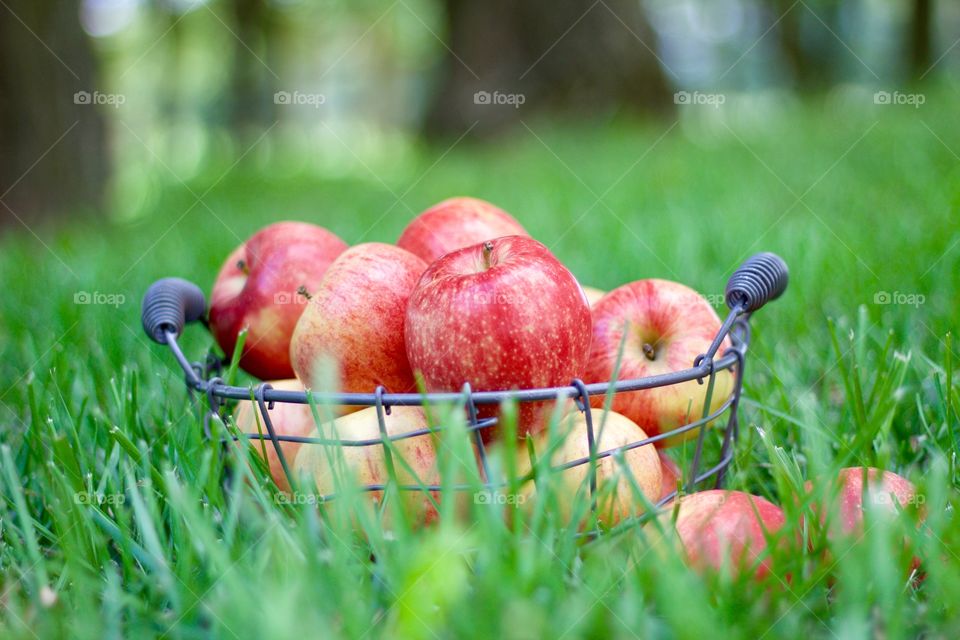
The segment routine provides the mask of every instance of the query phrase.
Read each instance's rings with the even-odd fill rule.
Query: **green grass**
[[[332,178],[291,169],[277,155],[213,167],[184,186],[162,181],[141,217],[123,216],[116,222],[69,221],[31,232],[15,228],[0,241],[0,263],[6,288],[0,303],[2,511],[0,515],[0,636],[5,637],[340,637],[776,637],[960,636],[960,529],[955,525],[958,428],[957,344],[948,337],[960,320],[960,182],[955,89],[932,90],[923,108],[875,107],[866,100],[826,99],[749,113],[731,102],[722,112],[687,112],[680,121],[535,122],[493,143],[418,148],[356,160]],[[917,529],[914,513],[871,527],[860,544],[814,538],[811,550],[775,552],[775,574],[763,581],[697,576],[669,552],[650,551],[648,531],[634,527],[584,543],[559,525],[550,508],[511,530],[496,506],[474,505],[468,518],[449,517],[425,532],[399,526],[387,537],[371,528],[368,542],[324,521],[313,506],[279,504],[262,474],[238,463],[243,454],[205,442],[172,357],[139,329],[139,297],[152,280],[169,275],[187,276],[208,290],[219,263],[239,239],[276,218],[302,218],[324,224],[350,242],[393,241],[413,213],[456,193],[482,196],[512,211],[586,283],[605,289],[641,277],[671,278],[717,297],[736,264],[758,250],[776,251],[791,265],[787,295],[756,314],[747,368],[742,434],[728,485],[767,497],[787,508],[792,537],[803,506],[793,497],[803,480],[832,476],[842,466],[877,465],[910,477],[925,498],[926,524]],[[250,477],[228,502],[221,483],[225,464]],[[183,343],[198,358],[211,346],[203,330],[192,326]],[[922,304],[876,304],[879,291],[923,296]],[[75,305],[80,291],[119,295],[114,304]],[[907,577],[911,552],[923,558],[924,581]],[[78,504],[85,493],[104,495],[102,504]]]

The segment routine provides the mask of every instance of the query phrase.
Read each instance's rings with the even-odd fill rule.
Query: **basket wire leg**
[[[725,432],[720,455],[722,465],[717,474],[715,488],[722,488],[729,463],[727,458],[730,453],[731,447],[737,440],[739,428],[739,402],[741,395],[745,357],[742,349],[733,349],[737,356],[736,375],[733,397],[730,408],[730,414]]]
[[[265,427],[276,452],[282,468],[289,484],[292,490],[296,489],[295,479],[291,470],[271,419],[269,413],[274,407],[274,402],[267,403],[264,397],[265,391],[273,387],[268,383],[261,383],[254,391],[254,396]]]
[[[483,483],[488,491],[492,491],[492,482],[485,448],[480,431],[476,405],[473,399],[471,387],[469,383],[465,383],[462,389],[465,404],[468,414],[468,427],[473,431],[475,440],[477,447],[483,473]]]
[[[396,490],[399,485],[398,481],[388,434],[387,430],[385,417],[390,414],[390,407],[383,404],[383,396],[385,392],[385,388],[381,385],[375,389],[375,403],[378,425],[381,441],[380,445],[383,449],[385,465],[387,471],[388,481],[383,493],[383,499],[381,502],[381,510],[386,509],[386,504],[392,489]]]
[[[710,423],[703,423],[698,428],[698,435],[689,479],[686,488],[688,491],[692,490],[697,482],[706,432]],[[713,366],[713,361],[711,358],[710,363],[710,371],[704,403],[701,418],[706,418],[710,413],[710,408],[712,401],[712,396],[715,388],[716,372]]]
[[[590,457],[588,474],[591,503],[591,510],[595,515],[597,507],[595,495],[597,490],[597,474],[598,464],[596,456],[597,452],[597,445],[593,422],[592,409],[589,400],[589,396],[584,383],[581,379],[574,379],[570,384],[579,391],[575,401],[579,410],[583,413],[586,426],[589,456]]]

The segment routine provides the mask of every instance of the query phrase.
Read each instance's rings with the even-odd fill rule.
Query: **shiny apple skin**
[[[414,255],[395,246],[381,243],[365,243],[349,248],[330,266],[324,279],[314,292],[293,333],[290,346],[290,358],[296,375],[310,388],[317,389],[320,381],[315,379],[317,365],[327,356],[338,364],[339,386],[342,392],[371,393],[381,385],[394,394],[416,391],[415,380],[407,358],[404,337],[405,312],[410,295],[427,265]]]
[[[289,357],[290,340],[296,324],[305,307],[306,299],[297,293],[301,286],[308,292],[318,286],[329,266],[349,246],[325,228],[303,222],[278,222],[263,228],[230,254],[221,268],[212,290],[209,317],[210,331],[228,358],[233,353],[239,332],[246,327],[248,331],[240,361],[240,367],[252,375],[264,380],[292,378],[294,374]],[[241,261],[245,266],[246,272],[239,266]]]
[[[721,321],[709,303],[693,290],[683,285],[665,280],[650,279],[629,283],[611,291],[592,306],[593,334],[591,352],[585,373],[587,383],[608,382],[612,381],[625,326],[627,334],[618,379],[631,379],[664,374],[691,368],[697,356],[705,353],[721,326]],[[654,436],[701,418],[708,386],[692,381],[646,390],[616,394],[611,409],[632,419],[647,433]],[[734,379],[730,370],[717,372],[710,410],[716,411],[731,395]],[[671,446],[696,436],[698,429],[693,429],[682,435],[657,442],[658,447]],[[645,342],[654,347],[654,360],[649,359],[642,348]],[[592,406],[601,407],[605,396],[592,397]],[[731,346],[726,338],[718,351],[718,356]]]
[[[416,255],[429,264],[446,254],[484,241],[500,237],[516,235],[525,236],[529,235],[519,222],[504,210],[486,201],[470,197],[457,197],[445,200],[424,211],[408,224],[397,241],[397,245]]]
[[[575,277],[539,242],[527,237],[511,236],[488,241],[490,268],[484,268],[484,242],[446,255],[428,268],[410,298],[406,318],[406,346],[412,368],[422,375],[428,391],[458,391],[469,381],[473,390],[506,390],[567,385],[581,374],[589,351],[591,323],[589,305]],[[521,403],[518,418],[518,435],[539,431],[545,426],[552,403]],[[497,414],[498,407],[480,406],[481,418]],[[487,429],[483,432],[486,440],[494,438],[497,430]]]

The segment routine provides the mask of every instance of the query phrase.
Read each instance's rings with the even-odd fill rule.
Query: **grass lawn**
[[[146,216],[96,225],[79,220],[36,229],[10,228],[0,241],[2,416],[0,431],[0,638],[169,636],[174,637],[639,637],[960,637],[960,527],[955,525],[959,386],[953,375],[960,349],[949,336],[960,320],[960,148],[955,88],[932,89],[922,108],[873,105],[869,94],[834,94],[808,103],[740,104],[684,112],[678,121],[531,122],[510,136],[482,146],[463,143],[357,157],[345,153],[334,178],[293,167],[278,153],[231,167],[232,159],[181,185],[162,171]],[[587,284],[606,289],[644,276],[679,280],[717,299],[736,264],[761,249],[778,252],[792,268],[788,293],[753,316],[753,341],[747,364],[741,440],[728,486],[764,496],[787,509],[789,533],[799,533],[796,487],[846,466],[879,466],[905,475],[918,485],[927,521],[918,529],[914,512],[871,526],[860,543],[818,540],[811,551],[776,550],[773,574],[763,581],[692,574],[669,549],[654,552],[639,526],[584,543],[563,527],[548,506],[512,529],[503,524],[502,506],[474,505],[471,515],[416,532],[398,524],[389,536],[372,532],[368,541],[323,522],[312,505],[280,504],[260,471],[227,502],[220,480],[224,465],[239,459],[207,442],[170,353],[147,340],[139,325],[139,298],[152,280],[174,274],[194,280],[208,291],[220,262],[239,241],[267,222],[294,217],[324,224],[350,243],[394,240],[411,216],[437,200],[462,193],[486,198],[508,209]],[[212,343],[201,327],[190,327],[183,341],[188,354],[200,358]],[[922,558],[923,580],[909,573],[913,554]],[[96,304],[76,304],[78,292],[97,293]]]

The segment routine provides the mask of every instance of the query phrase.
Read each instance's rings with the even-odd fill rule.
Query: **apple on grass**
[[[737,491],[709,490],[686,495],[680,499],[674,526],[689,564],[700,570],[720,570],[727,567],[736,575],[754,571],[757,578],[762,578],[771,570],[771,560],[768,553],[768,538],[772,538],[784,526],[785,518],[782,509],[761,497]],[[669,509],[663,515],[660,521],[649,525],[669,527],[673,512]]]
[[[508,213],[486,201],[469,197],[457,197],[445,200],[424,211],[408,224],[397,241],[398,246],[416,255],[429,264],[446,254],[488,240],[505,236],[529,236],[526,230]]]
[[[915,486],[907,479],[892,472],[876,468],[853,467],[841,469],[829,488],[829,492],[822,501],[816,500],[812,506],[820,521],[820,527],[826,526],[828,535],[832,540],[844,535],[858,539],[865,534],[865,518],[895,518],[901,510],[919,507],[922,503],[917,494]],[[913,557],[910,567],[912,572],[920,567],[920,558]],[[807,482],[805,486],[808,495],[813,492],[813,483]],[[905,540],[905,545],[909,547],[909,540]],[[921,509],[920,520],[924,516]]]
[[[591,320],[588,303],[575,277],[540,243],[528,237],[510,236],[487,241],[447,254],[429,266],[410,298],[406,313],[405,340],[411,367],[421,375],[428,391],[460,391],[467,382],[475,392],[566,385],[581,374],[589,348]],[[518,413],[518,435],[540,431],[545,425],[551,403],[521,403]],[[498,407],[479,406],[480,418],[498,414]],[[497,434],[492,427],[481,432],[487,442]]]
[[[234,422],[242,433],[261,433],[264,439],[251,439],[250,443],[258,454],[264,455],[271,475],[277,486],[284,491],[290,491],[291,488],[278,455],[261,416],[258,402],[247,400],[238,403],[234,413]],[[268,411],[276,436],[309,437],[316,428],[310,405],[278,402]],[[288,465],[292,470],[295,458],[303,444],[295,442],[281,442],[280,446]],[[303,391],[304,387],[300,381],[296,379],[269,381],[274,389],[285,391]]]
[[[294,330],[290,346],[290,358],[294,371],[307,387],[315,389],[322,383],[319,378],[322,363],[326,361],[336,363],[340,389],[345,392],[372,393],[380,384],[394,394],[416,390],[415,380],[407,358],[404,337],[404,315],[410,295],[426,267],[424,262],[412,254],[395,246],[379,243],[366,243],[349,248],[330,266],[322,282],[312,292],[309,302]]]
[[[210,329],[217,342],[228,357],[233,353],[238,335],[244,328],[248,329],[240,361],[241,368],[260,379],[286,379],[294,376],[289,357],[290,337],[307,301],[298,292],[311,290],[318,286],[327,268],[348,247],[341,239],[322,227],[302,222],[278,222],[261,229],[231,253],[222,267],[213,286],[209,316]]]
[[[360,488],[367,485],[386,485],[390,479],[384,445],[348,446],[337,444],[309,444],[302,447],[294,463],[294,474],[299,478],[312,479],[319,495],[326,496],[340,493],[347,487]],[[428,434],[393,440],[391,449],[392,463],[397,483],[402,486],[440,485],[436,451],[432,436]],[[368,440],[381,438],[376,407],[370,407],[321,425],[313,435],[331,440]],[[405,511],[415,524],[424,525],[434,521],[438,515],[434,500],[439,501],[439,494],[418,490],[400,490],[399,496]],[[430,425],[422,407],[395,406],[384,416],[387,436],[395,436],[423,429]],[[382,502],[384,491],[364,491],[366,507],[376,507]]]
[[[875,468],[854,467],[841,469],[833,487],[836,492],[839,519],[833,527],[843,534],[862,534],[864,526],[864,511],[870,510],[879,514],[887,513],[894,516],[900,509],[907,508],[916,502],[916,491],[914,485],[906,479],[894,473]],[[821,521],[828,518],[827,510],[821,510]],[[813,487],[808,483],[808,490]]]
[[[636,494],[635,485],[650,504],[654,504],[661,494],[662,472],[656,449],[651,444],[621,451],[597,460],[596,473],[597,520],[609,527],[627,518],[643,514],[645,510],[644,500]],[[588,505],[590,499],[589,462],[565,469],[558,469],[565,464],[590,457],[590,449],[585,415],[576,410],[562,418],[553,441],[547,432],[538,433],[533,442],[535,455],[542,465],[548,455],[553,494],[558,502],[560,516],[565,523],[572,520],[577,499]],[[634,423],[618,413],[593,411],[593,423],[597,455],[618,449],[646,439],[646,434]],[[530,480],[521,489],[518,503],[531,504],[538,494],[536,480]],[[534,469],[526,447],[521,445],[518,466],[518,475],[524,475]],[[585,519],[579,523],[581,527],[590,513],[589,509],[584,512]]]
[[[697,356],[706,352],[722,324],[715,311],[705,299],[690,288],[670,281],[651,279],[633,282],[609,292],[592,308],[593,334],[590,359],[586,367],[585,381],[589,383],[608,382],[613,379],[622,341],[623,349],[618,378],[622,380],[665,374],[691,368]],[[695,379],[687,382],[645,390],[615,394],[611,408],[634,421],[651,436],[661,434],[701,418],[709,386],[708,379],[701,386]],[[716,411],[729,397],[733,388],[733,375],[728,369],[716,373],[709,412]],[[697,435],[698,429],[692,429],[683,435],[659,441],[658,446],[672,446]],[[595,407],[603,406],[604,396],[594,396],[592,402]],[[718,352],[719,357],[731,344],[725,339]]]

